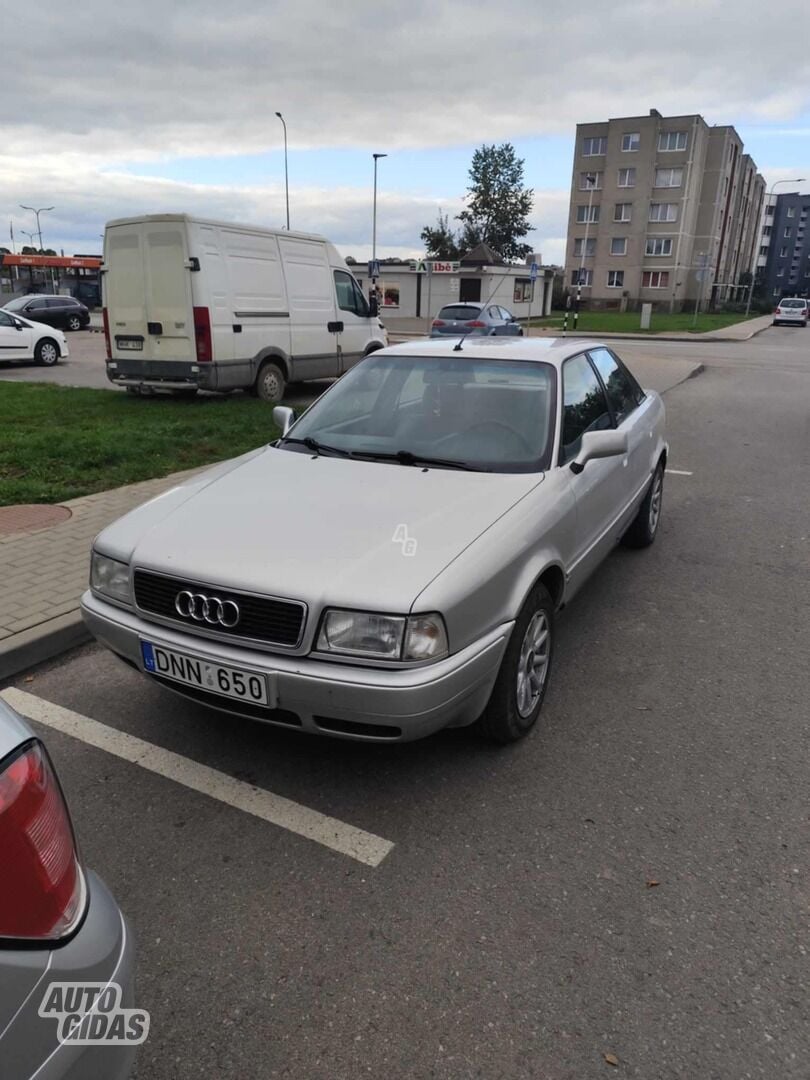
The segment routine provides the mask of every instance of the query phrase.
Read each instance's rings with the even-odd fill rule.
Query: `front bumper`
[[[103,882],[91,872],[87,872],[89,900],[87,913],[79,929],[67,943],[52,949],[42,975],[22,1002],[12,1022],[0,1038],[0,1059],[3,1077],[34,1078],[38,1080],[125,1080],[130,1075],[137,1048],[123,1043],[99,1046],[86,1046],[58,1043],[56,1019],[39,1016],[39,1008],[52,983],[67,982],[85,983],[114,982],[121,987],[121,1003],[124,1008],[134,1007],[134,943],[129,925]],[[40,950],[26,949],[9,952],[16,965],[43,965],[43,954]],[[0,973],[8,955],[4,950],[0,955]]]
[[[82,596],[82,614],[89,631],[103,644],[142,672],[141,638],[206,660],[247,669],[272,677],[277,708],[246,711],[237,700],[198,691],[161,679],[161,684],[178,693],[230,713],[319,734],[370,741],[413,741],[449,726],[463,726],[474,722],[486,707],[512,628],[512,622],[499,626],[463,650],[436,663],[412,668],[384,669],[327,660],[262,652],[230,642],[215,642],[149,622],[134,612],[107,603],[88,591]]]

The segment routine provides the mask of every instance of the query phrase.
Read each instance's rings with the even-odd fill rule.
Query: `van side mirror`
[[[627,433],[613,429],[609,430],[585,432],[581,439],[580,451],[570,463],[571,471],[575,474],[581,473],[588,461],[603,458],[622,455],[627,453],[628,447]]]
[[[378,301],[376,295],[372,294],[368,299],[369,315],[371,317],[377,317],[379,313]]]
[[[273,409],[273,420],[276,425],[281,431],[282,437],[286,436],[295,420],[295,414],[292,408],[285,406],[275,406]]]

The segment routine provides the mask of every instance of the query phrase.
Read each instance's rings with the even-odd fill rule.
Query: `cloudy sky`
[[[127,214],[176,210],[276,226],[284,222],[284,179],[280,109],[288,123],[292,228],[322,232],[359,260],[370,254],[372,151],[386,152],[379,171],[378,255],[419,254],[419,232],[442,210],[454,215],[461,206],[472,151],[483,142],[511,141],[526,162],[526,182],[535,189],[532,244],[547,262],[562,260],[575,124],[613,116],[701,112],[709,123],[735,124],[767,180],[810,176],[810,67],[805,0],[782,0],[770,13],[760,0],[583,0],[570,6],[547,0],[294,0],[127,0],[83,0],[78,4],[39,0],[34,9],[3,4],[4,74],[0,131],[0,244],[7,245],[10,220],[19,246],[35,221],[19,204],[56,207],[42,217],[44,243],[70,254],[99,251],[105,220]]]

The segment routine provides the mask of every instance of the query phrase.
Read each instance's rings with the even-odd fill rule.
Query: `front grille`
[[[203,632],[236,639],[247,639],[287,647],[295,647],[301,639],[306,607],[299,602],[263,597],[191,582],[137,569],[134,574],[134,589],[136,604],[143,611],[173,621],[191,632]],[[241,611],[237,626],[228,628],[217,624],[211,625],[180,616],[175,607],[176,595],[184,589],[235,602]]]

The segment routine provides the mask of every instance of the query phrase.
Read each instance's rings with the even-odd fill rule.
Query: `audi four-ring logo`
[[[208,596],[204,594],[183,590],[177,594],[175,601],[175,609],[181,617],[188,618],[211,625],[218,625],[224,628],[234,628],[239,621],[240,611],[238,606],[233,600],[223,600],[216,596]]]

